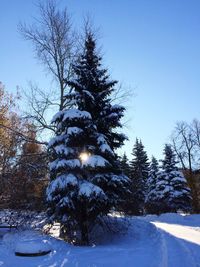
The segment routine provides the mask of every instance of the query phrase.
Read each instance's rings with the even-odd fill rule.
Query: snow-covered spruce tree
[[[176,158],[175,154],[172,149],[170,145],[166,144],[164,150],[164,160],[162,161],[162,165],[163,171],[167,174],[169,183],[169,188],[170,186],[171,191],[169,195],[169,209],[174,212],[177,212],[178,210],[187,211],[191,210],[191,197],[190,190],[187,184],[187,182],[181,171],[178,170]]]
[[[177,212],[178,210],[185,211],[191,211],[191,197],[190,190],[188,187],[187,182],[183,175],[181,171],[178,170],[176,158],[174,153],[170,145],[166,144],[164,150],[164,160],[162,160],[162,170],[159,174],[157,180],[156,189],[155,189],[157,197],[157,203],[159,203],[157,213],[168,212]]]
[[[145,211],[148,213],[156,213],[157,209],[157,203],[156,188],[157,180],[159,169],[159,165],[157,160],[153,155],[149,169],[149,175],[147,181],[147,191],[145,201]]]
[[[136,141],[132,152],[133,158],[130,163],[130,176],[132,184],[131,186],[132,196],[130,202],[130,212],[134,214],[139,214],[143,213],[145,199],[147,182],[148,175],[149,169],[149,164],[147,154],[141,141],[142,140],[139,141],[136,137]]]
[[[125,196],[128,185],[128,179],[120,170],[116,155],[112,148],[122,145],[124,137],[111,131],[121,124],[117,121],[122,117],[124,109],[119,107],[112,107],[109,97],[115,82],[107,82],[108,77],[105,70],[101,70],[100,58],[96,55],[95,44],[91,34],[87,34],[83,53],[78,62],[74,67],[74,71],[76,75],[76,80],[67,83],[72,87],[72,92],[65,97],[72,101],[73,108],[68,110],[64,110],[57,113],[54,117],[52,121],[56,126],[57,130],[56,135],[49,143],[49,149],[51,157],[50,167],[51,181],[47,190],[47,199],[51,207],[53,218],[68,226],[72,224],[74,229],[80,231],[82,244],[89,244],[89,232],[91,225],[94,225],[98,217],[105,215],[113,208],[117,207]]]
[[[117,82],[110,79],[107,69],[102,68],[102,59],[97,52],[95,36],[90,30],[86,30],[85,41],[83,51],[76,64],[74,64],[73,68],[75,75],[75,79],[66,82],[72,88],[72,92],[65,97],[72,101],[72,104],[76,103],[77,107],[81,110],[85,110],[91,114],[93,121],[97,128],[97,132],[99,133],[98,140],[102,152],[106,155],[108,160],[112,163],[112,170],[118,174],[122,173],[124,177],[117,154],[115,153],[115,149],[120,148],[127,138],[123,133],[119,133],[118,129],[122,127],[120,120],[124,114],[125,108],[120,105],[112,104],[112,93],[116,90],[115,86]],[[116,209],[119,203],[124,201],[128,192],[123,186],[121,190],[115,186],[109,190],[109,192],[118,192],[118,201],[114,196],[115,202],[114,206]],[[102,180],[94,182],[100,185],[107,190],[107,184],[102,184]],[[126,188],[127,186],[127,178],[126,180]]]
[[[73,67],[76,77],[73,81],[67,81],[68,85],[73,88],[73,92],[67,95],[66,98],[71,99],[73,104],[75,102],[80,110],[86,110],[90,113],[95,124],[99,132],[104,135],[109,145],[112,150],[121,147],[123,143],[127,138],[124,134],[118,132],[115,128],[122,127],[120,120],[123,117],[125,108],[120,105],[112,105],[112,94],[115,90],[115,86],[117,81],[110,80],[109,76],[106,69],[102,68],[102,59],[98,54],[96,50],[96,43],[94,35],[91,31],[86,31],[85,46],[84,44],[83,52],[78,61]]]

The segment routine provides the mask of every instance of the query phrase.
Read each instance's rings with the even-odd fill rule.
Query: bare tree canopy
[[[181,163],[183,169],[189,169],[191,173],[193,170],[198,169],[200,168],[200,121],[196,119],[195,119],[190,123],[188,123],[184,121],[178,122],[176,124],[173,132],[171,136],[171,142],[176,153]]]
[[[34,19],[34,24],[30,25],[26,25],[25,23],[20,23],[19,30],[24,38],[32,43],[37,57],[51,76],[56,84],[54,94],[48,89],[47,91],[41,89],[37,86],[30,84],[30,91],[27,97],[28,103],[31,110],[27,116],[27,117],[32,118],[40,129],[54,130],[46,119],[46,115],[45,113],[48,109],[57,105],[59,110],[61,110],[65,108],[67,104],[65,100],[65,95],[68,91],[66,80],[72,77],[72,62],[76,53],[76,35],[73,31],[69,15],[66,8],[59,9],[56,0],[48,0],[46,1],[40,1],[37,6],[39,13],[39,17]]]

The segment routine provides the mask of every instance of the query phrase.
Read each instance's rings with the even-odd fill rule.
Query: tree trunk
[[[85,246],[89,245],[89,239],[88,226],[88,222],[86,221],[84,221],[81,226],[81,244],[83,245],[87,245]]]

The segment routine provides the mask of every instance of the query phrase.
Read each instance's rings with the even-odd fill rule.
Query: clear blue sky
[[[101,37],[99,41],[104,55],[104,61],[113,78],[134,89],[135,96],[129,100],[126,117],[129,121],[125,131],[130,140],[123,149],[130,155],[136,136],[142,139],[149,156],[153,154],[160,159],[162,155],[163,144],[167,141],[176,121],[181,120],[191,121],[194,117],[200,119],[200,0],[195,0],[67,0],[62,0],[61,5],[66,5],[77,27],[79,26],[85,14],[91,14],[96,27],[100,27]],[[33,16],[38,16],[33,0],[0,0],[0,48],[0,80],[5,84],[8,91],[15,91],[17,84],[25,89],[29,80],[35,81],[48,89],[48,80],[42,68],[34,58],[34,54],[31,45],[23,40],[17,31],[17,25],[19,21],[31,22]]]

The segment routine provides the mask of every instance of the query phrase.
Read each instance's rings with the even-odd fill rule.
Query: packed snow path
[[[180,239],[182,239],[198,245],[200,245],[200,231],[194,230],[193,228],[185,226],[182,226],[174,224],[163,223],[157,222],[152,223],[158,228],[159,228],[163,230]]]
[[[155,224],[158,229],[161,229],[160,232],[162,238],[162,242],[163,252],[162,251],[163,257],[163,267],[200,267],[200,254],[199,256],[200,250],[200,233],[194,230],[184,226],[175,225],[171,225],[166,223],[160,223],[156,222]]]
[[[177,214],[162,214],[160,217],[153,215],[148,216],[144,219],[155,225],[159,231],[161,235],[162,242],[163,252],[162,251],[164,262],[163,267],[180,267],[178,266],[187,267],[200,267],[200,215],[192,215],[184,216]]]
[[[62,241],[46,236],[37,237],[37,233],[32,231],[17,233],[11,233],[4,236],[0,245],[0,267],[61,267],[113,267],[179,267],[200,267],[200,215],[195,215],[183,216],[175,214],[164,214],[160,216],[134,217],[129,219],[130,225],[128,233],[112,235],[107,233],[99,235],[98,242],[91,247],[78,247],[72,246]],[[52,251],[49,255],[31,258],[23,257],[17,257],[14,253],[17,242],[21,239],[36,239],[45,239],[50,244]]]

